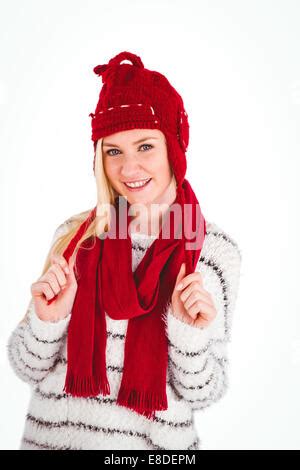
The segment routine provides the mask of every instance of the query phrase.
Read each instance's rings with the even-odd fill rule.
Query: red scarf
[[[162,238],[162,229],[159,235],[149,247],[134,272],[132,272],[132,244],[130,235],[123,239],[118,236],[121,223],[116,209],[116,238],[108,238],[90,237],[83,242],[77,253],[76,264],[79,275],[77,281],[78,285],[68,330],[67,346],[68,364],[64,390],[74,396],[86,397],[111,394],[106,371],[106,348],[107,336],[105,312],[114,320],[129,319],[125,340],[124,367],[116,404],[128,407],[152,420],[155,416],[155,410],[164,410],[168,408],[166,389],[166,380],[168,360],[168,345],[163,314],[167,311],[175,285],[177,276],[182,263],[186,262],[186,275],[194,271],[200,254],[206,232],[206,224],[196,197],[186,178],[177,192],[175,203],[179,203],[183,214],[183,204],[191,204],[193,224],[185,224],[183,215],[178,222],[178,218],[170,217],[170,237],[166,239]],[[73,252],[77,242],[96,215],[96,206],[87,219],[79,228],[63,254],[67,262]],[[192,241],[191,231],[196,231],[201,243],[200,249],[185,250],[185,241]],[[132,218],[127,212],[127,229]],[[184,236],[180,237],[176,236],[181,231]],[[118,210],[119,204],[117,197],[116,207]],[[126,199],[127,209],[129,205]]]

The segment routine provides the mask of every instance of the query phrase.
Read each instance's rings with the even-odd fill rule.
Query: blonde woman
[[[162,74],[145,69],[139,56],[125,51],[110,59],[109,63],[93,68],[104,82],[95,112],[92,116],[92,137],[95,152],[93,165],[97,191],[97,204],[92,208],[68,219],[57,228],[42,274],[31,286],[32,297],[27,313],[12,333],[8,343],[8,352],[11,365],[17,375],[32,387],[32,397],[27,415],[20,449],[78,450],[91,449],[201,449],[201,441],[195,429],[193,418],[194,411],[206,408],[223,397],[228,387],[228,343],[231,338],[231,323],[239,286],[241,256],[236,241],[215,224],[205,220],[196,196],[185,176],[189,126],[181,97]],[[121,64],[128,59],[132,64]]]

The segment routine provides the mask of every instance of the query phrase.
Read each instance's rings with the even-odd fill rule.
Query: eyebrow
[[[147,140],[154,139],[158,139],[155,137],[147,137],[143,138],[135,142],[133,142],[134,145],[145,141]],[[115,147],[119,146],[117,144],[113,144],[105,142],[104,144],[103,142],[103,146],[117,146]]]

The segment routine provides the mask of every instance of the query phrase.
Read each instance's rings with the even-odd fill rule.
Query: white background
[[[95,65],[102,64],[121,51],[127,50],[140,56],[146,68],[163,72],[183,97],[190,124],[187,177],[196,193],[205,217],[217,224],[238,242],[243,258],[239,295],[235,311],[230,354],[230,387],[226,397],[208,409],[196,412],[195,420],[204,449],[300,449],[300,390],[299,249],[299,195],[300,63],[300,5],[298,1],[247,1],[153,0],[149,1],[37,0],[0,1],[0,46],[1,52],[0,101],[1,105],[0,128],[1,274],[0,358],[1,394],[1,449],[16,449],[19,445],[30,395],[29,386],[16,377],[9,367],[5,349],[8,336],[25,313],[30,297],[30,286],[40,275],[55,228],[72,214],[95,207],[96,190],[92,169],[93,156],[89,113],[94,111],[102,83],[92,70]]]

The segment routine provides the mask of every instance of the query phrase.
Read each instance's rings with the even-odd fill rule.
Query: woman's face
[[[130,204],[137,203],[148,204],[154,202],[159,203],[164,193],[170,184],[172,177],[172,171],[168,159],[167,146],[164,135],[159,129],[133,129],[115,133],[103,139],[102,146],[105,172],[112,186],[119,195],[126,196]]]

